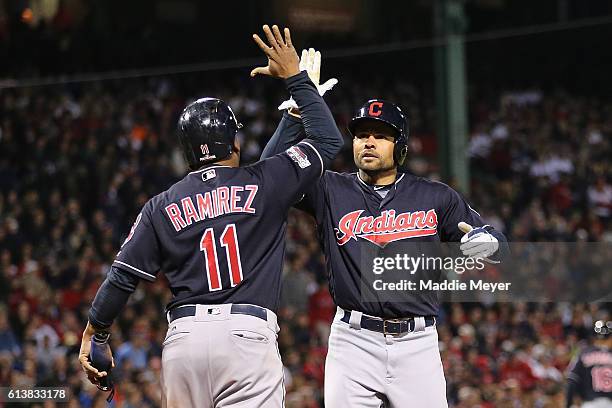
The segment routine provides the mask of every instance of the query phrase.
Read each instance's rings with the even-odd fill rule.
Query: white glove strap
[[[278,106],[278,110],[280,111],[287,110],[291,108],[298,109],[297,103],[291,98],[289,99],[284,101]]]
[[[317,85],[317,89],[320,96],[324,96],[325,93],[333,88],[339,81],[335,78],[331,78],[321,85]],[[278,106],[278,110],[282,111],[290,108],[299,109],[296,102],[291,98],[285,101],[284,101]]]

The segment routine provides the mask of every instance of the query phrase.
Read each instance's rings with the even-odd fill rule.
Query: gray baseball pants
[[[438,344],[436,325],[425,327],[424,318],[417,318],[414,332],[400,335],[387,335],[361,328],[360,324],[362,313],[352,311],[349,325],[340,320],[344,313],[339,307],[332,324],[325,370],[325,408],[447,408],[446,385]]]
[[[196,305],[196,316],[182,317],[171,322],[163,345],[162,360],[162,406],[169,408],[187,408],[194,407],[217,408],[250,408],[254,407],[275,408],[284,406],[283,367],[277,345],[277,334],[279,329],[276,316],[273,312],[267,310],[267,321],[254,316],[230,313],[231,303],[221,305]]]

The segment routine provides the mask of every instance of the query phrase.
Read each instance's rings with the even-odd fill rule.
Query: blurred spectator
[[[150,350],[150,345],[145,332],[141,329],[136,328],[130,335],[130,340],[120,345],[115,354],[115,359],[118,366],[123,364],[128,365],[132,369],[140,370],[147,368],[148,357]]]
[[[19,356],[21,349],[17,341],[17,339],[9,325],[8,321],[5,307],[0,307],[0,354],[4,353],[8,353],[15,357]]]
[[[589,186],[588,193],[589,203],[593,209],[595,214],[600,217],[608,220],[612,214],[612,187],[609,183],[608,184],[603,176],[599,176],[594,185]]]
[[[330,332],[330,328],[336,309],[336,307],[330,294],[327,282],[321,281],[318,286],[317,291],[310,295],[309,302],[308,315],[310,319],[311,328],[318,336],[319,344],[327,344]]]

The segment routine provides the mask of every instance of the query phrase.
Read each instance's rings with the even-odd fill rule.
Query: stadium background
[[[309,45],[323,50],[323,80],[336,76],[341,82],[326,98],[342,130],[361,102],[375,96],[399,102],[412,118],[408,171],[457,185],[441,165],[440,100],[436,100],[437,67],[436,55],[442,44],[434,23],[434,1],[365,1],[249,1],[218,4],[188,0],[170,1],[2,0],[0,10],[0,386],[68,386],[73,394],[70,406],[105,406],[104,395],[86,382],[76,357],[88,306],[142,204],[181,177],[185,170],[173,132],[181,108],[196,96],[213,95],[228,101],[245,127],[241,133],[244,163],[255,162],[281,116],[275,107],[287,96],[280,81],[248,78],[249,69],[263,62],[249,36],[265,23],[289,24],[298,49]],[[612,187],[611,183],[612,87],[612,4],[600,1],[547,0],[543,1],[473,0],[465,2],[465,70],[467,78],[467,143],[470,201],[488,221],[514,241],[611,241]],[[563,403],[564,370],[582,342],[588,341],[594,319],[611,317],[608,304],[574,304],[472,303],[444,305],[439,330],[451,407],[560,407]],[[296,211],[290,215],[283,287],[279,344],[286,369],[287,407],[321,407],[326,336],[334,308],[328,293],[321,255],[311,219]],[[160,345],[167,327],[162,312],[169,295],[162,281],[141,286],[115,325],[112,338],[119,388],[114,407],[159,406]],[[349,138],[334,169],[352,169]]]

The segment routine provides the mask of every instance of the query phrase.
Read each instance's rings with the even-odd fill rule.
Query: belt
[[[371,317],[362,315],[360,326],[365,329],[385,334],[396,335],[413,332],[415,328],[415,322],[414,318],[400,319],[384,319]],[[425,316],[425,327],[433,326],[435,323],[435,317],[431,316]],[[351,312],[345,310],[341,321],[349,324],[350,320]]]
[[[261,307],[253,305],[239,304],[232,304],[230,314],[242,314],[256,317],[261,319],[267,322],[267,310]],[[171,322],[182,317],[195,316],[196,312],[196,305],[188,305],[174,308],[168,312],[169,322]],[[211,305],[211,309],[215,306]]]

